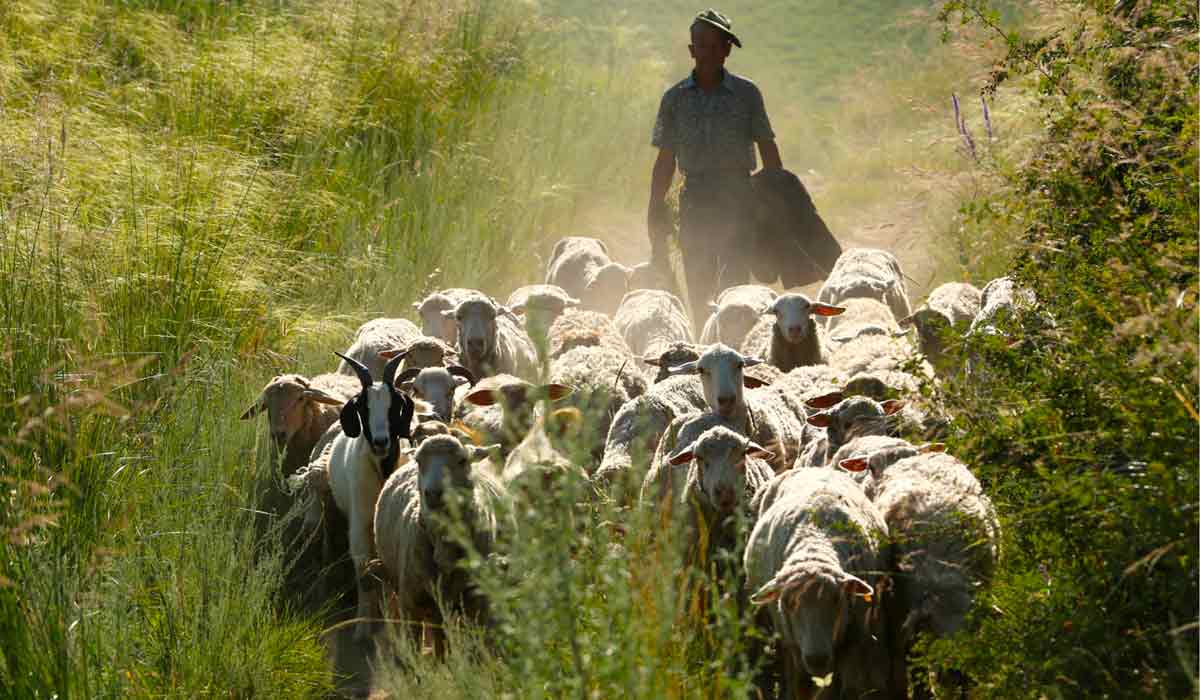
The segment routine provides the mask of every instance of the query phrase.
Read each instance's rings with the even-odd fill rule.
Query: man
[[[691,75],[664,93],[653,132],[652,145],[660,149],[653,170],[647,219],[654,267],[667,268],[667,240],[671,227],[665,199],[678,164],[684,179],[680,199],[680,224],[679,239],[693,320],[698,325],[703,325],[707,302],[724,288],[750,281],[746,253],[751,244],[744,233],[751,172],[756,164],[754,145],[758,146],[764,170],[783,168],[760,91],[753,82],[724,70],[724,64],[734,46],[742,47],[739,38],[732,33],[730,19],[710,8],[698,14],[692,24],[689,51],[696,64]]]

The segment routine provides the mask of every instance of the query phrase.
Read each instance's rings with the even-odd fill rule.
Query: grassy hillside
[[[524,274],[508,263],[525,257],[569,215],[578,189],[606,176],[603,137],[581,142],[570,134],[595,132],[620,109],[579,102],[586,79],[533,56],[538,26],[527,8],[491,3],[68,2],[25,0],[0,6],[0,326],[5,328],[0,374],[5,507],[0,508],[0,624],[4,628],[0,680],[16,697],[226,694],[290,697],[324,693],[332,681],[316,636],[318,622],[277,607],[280,562],[271,541],[255,538],[255,491],[271,470],[256,454],[257,426],[235,420],[265,380],[280,368],[320,372],[360,319],[403,309],[427,285],[465,283],[498,290]],[[540,114],[555,114],[556,128],[546,129]]]

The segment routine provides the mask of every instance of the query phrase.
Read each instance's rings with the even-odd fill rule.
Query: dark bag
[[[825,279],[843,250],[817,212],[811,197],[798,177],[787,169],[762,170],[751,177],[752,192],[749,216],[752,229],[752,251],[750,267],[755,277],[766,285],[779,280],[785,288],[798,287]]]

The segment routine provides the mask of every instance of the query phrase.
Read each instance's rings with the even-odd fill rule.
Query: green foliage
[[[965,346],[974,370],[943,388],[958,429],[951,448],[977,468],[1005,518],[1004,561],[989,602],[971,639],[933,644],[926,657],[934,666],[957,666],[972,675],[981,697],[1185,697],[1197,690],[1198,513],[1197,314],[1197,176],[1196,11],[1191,3],[1063,3],[1072,14],[1047,35],[1028,38],[1004,32],[1010,53],[994,74],[989,89],[1017,76],[1034,75],[1047,129],[1026,160],[1004,173],[1005,188],[972,207],[983,226],[1020,229],[1022,248],[1011,273],[1035,292],[1053,327],[1020,316],[1008,327],[1011,337],[974,339]],[[986,3],[952,1],[943,11],[1003,31]]]
[[[682,503],[626,508],[598,495],[589,482],[563,474],[545,482],[535,470],[535,478],[518,482],[512,493],[512,514],[517,527],[508,529],[497,548],[503,555],[484,558],[473,552],[468,565],[480,589],[489,599],[494,623],[481,633],[487,643],[462,631],[462,620],[451,619],[448,659],[434,664],[421,656],[410,641],[393,634],[392,661],[380,686],[399,696],[415,692],[440,697],[488,697],[502,694],[533,698],[582,697],[746,697],[758,670],[748,655],[761,641],[761,630],[753,624],[751,607],[737,593],[742,551],[723,552],[707,568],[684,562],[685,535],[680,526]],[[557,446],[576,463],[588,464],[590,447],[565,438]],[[463,546],[471,546],[465,531],[456,535]],[[479,654],[495,655],[495,660],[476,661]],[[747,537],[749,525],[743,518],[739,525]]]

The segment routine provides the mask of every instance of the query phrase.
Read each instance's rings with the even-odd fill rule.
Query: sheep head
[[[309,408],[317,404],[342,405],[344,401],[310,385],[308,379],[297,374],[275,376],[263,389],[253,404],[242,413],[241,420],[249,420],[266,410],[270,428],[272,459],[276,459],[288,442],[305,424]]]
[[[780,337],[792,344],[799,344],[816,332],[812,315],[827,317],[842,314],[846,309],[820,302],[812,302],[803,294],[790,293],[779,296],[768,310],[763,313],[775,315],[775,328]]]
[[[772,459],[774,454],[745,437],[723,426],[716,426],[705,432],[691,444],[670,456],[669,460],[672,465],[692,464],[692,472],[707,503],[721,515],[730,515],[737,509],[746,490],[746,458]]]
[[[806,560],[781,569],[774,578],[753,594],[750,602],[756,606],[774,605],[776,614],[788,629],[788,636],[798,643],[801,660],[809,675],[820,677],[833,672],[836,663],[835,652],[846,630],[852,599],[859,598],[870,600],[875,590],[866,582],[832,564],[813,560]]]
[[[675,367],[670,370],[672,375],[695,374],[700,375],[706,401],[711,410],[723,418],[729,419],[740,411],[744,411],[745,405],[743,388],[745,383],[744,368],[762,364],[762,359],[743,357],[738,351],[718,343],[705,351],[698,360]]]

